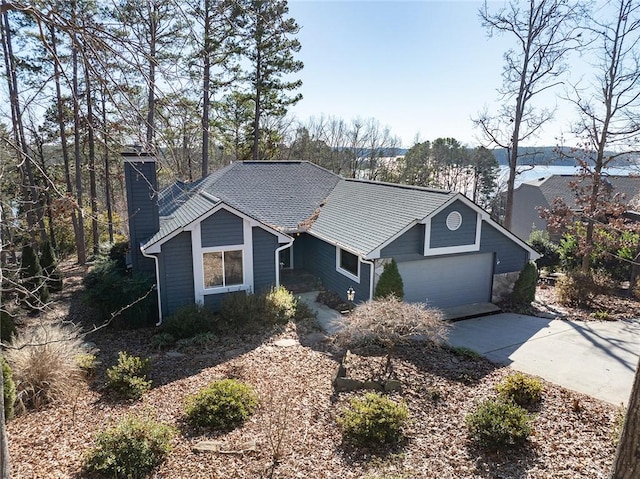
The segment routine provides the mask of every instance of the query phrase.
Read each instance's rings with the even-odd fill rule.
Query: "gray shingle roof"
[[[306,230],[363,256],[374,250],[417,220],[421,220],[455,196],[452,192],[401,185],[346,179],[308,162],[237,162],[214,173],[206,178],[190,184],[178,182],[163,190],[159,195],[160,231],[147,242],[147,246],[157,242],[200,217],[222,202],[280,231],[289,232]]]
[[[326,198],[340,180],[339,176],[310,162],[296,161],[274,162],[261,161],[257,162],[237,162],[224,169],[221,174],[210,175],[202,185],[202,190],[211,194],[233,207],[268,225],[285,232],[299,231],[301,224],[307,221]]]
[[[551,206],[556,198],[562,198],[570,208],[576,208],[576,193],[568,184],[575,181],[581,182],[581,178],[577,175],[553,175],[528,182],[526,184],[539,187],[541,192]],[[636,176],[615,176],[611,175],[605,177],[604,181],[608,182],[612,188],[612,195],[621,194],[619,199],[622,204],[627,204],[637,195],[640,190],[640,177]]]
[[[311,227],[309,231],[363,255],[368,254],[416,220],[421,220],[455,196],[453,192],[392,184],[343,179],[330,194],[318,217]]]

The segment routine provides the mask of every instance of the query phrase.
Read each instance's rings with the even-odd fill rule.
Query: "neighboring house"
[[[547,222],[540,217],[538,208],[551,209],[556,198],[561,198],[572,209],[578,211],[578,206],[576,202],[576,191],[569,186],[571,182],[581,181],[581,177],[576,175],[552,175],[523,183],[514,190],[512,221],[511,232],[520,238],[527,240],[534,229],[541,230],[547,230]],[[640,190],[640,176],[607,176],[604,181],[606,186],[611,189],[611,197],[618,195],[619,201],[623,204],[628,204]]]
[[[377,279],[386,262],[395,257],[404,282],[405,300],[441,307],[488,301],[509,289],[525,263],[539,256],[526,244],[490,219],[488,213],[459,193],[343,178],[308,162],[236,162],[191,184],[178,182],[157,193],[155,159],[128,153],[125,159],[133,270],[156,275],[161,315],[170,315],[183,306],[197,302],[216,310],[226,295],[262,291],[279,284],[281,267],[299,269],[315,274],[325,288],[345,297],[350,286],[356,291],[356,302],[372,299]]]

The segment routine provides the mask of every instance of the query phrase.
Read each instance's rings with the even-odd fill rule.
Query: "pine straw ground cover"
[[[100,330],[86,338],[98,347],[99,370],[91,383],[81,382],[69,390],[65,401],[20,415],[7,424],[14,478],[90,478],[81,468],[83,456],[92,445],[96,435],[130,413],[153,418],[176,427],[179,432],[169,457],[151,476],[157,478],[361,478],[365,479],[454,478],[607,478],[615,450],[614,440],[621,412],[619,407],[546,383],[542,402],[534,422],[534,433],[525,449],[492,454],[484,452],[468,440],[464,418],[482,399],[495,396],[494,385],[512,372],[508,367],[498,367],[488,361],[418,344],[394,350],[393,372],[404,384],[402,392],[391,395],[394,400],[405,399],[412,416],[405,443],[398,450],[375,456],[343,447],[336,417],[354,393],[334,395],[331,384],[341,353],[329,341],[319,342],[317,333],[301,325],[292,325],[269,334],[215,340],[204,346],[192,346],[173,351],[156,351],[149,344],[154,328],[131,331]],[[238,378],[254,386],[262,400],[257,412],[240,428],[224,435],[193,429],[183,419],[183,400],[216,379]],[[115,402],[104,389],[106,368],[116,363],[118,350],[152,359],[153,388],[138,402]],[[92,309],[79,301],[79,287],[83,270],[73,267],[65,271],[65,288],[45,320],[85,319],[84,325],[91,325]],[[351,357],[349,376],[367,379],[379,373],[387,362],[383,351],[357,351]],[[191,448],[201,440],[221,441],[230,453],[195,453]],[[299,341],[290,347],[275,346],[276,339],[293,338]]]
[[[153,473],[155,478],[371,478],[606,478],[614,453],[614,431],[619,412],[617,407],[546,383],[543,402],[534,422],[535,433],[526,449],[493,454],[485,453],[468,441],[463,417],[482,399],[495,395],[494,385],[512,371],[498,367],[485,360],[460,356],[451,351],[417,344],[395,350],[393,364],[395,373],[405,386],[402,392],[391,397],[406,400],[412,419],[405,444],[398,450],[376,457],[343,447],[335,417],[354,393],[333,395],[331,381],[338,362],[330,344],[325,342],[304,346],[306,335],[291,325],[279,334],[214,341],[205,347],[181,349],[180,354],[152,351],[148,343],[153,330],[118,332],[106,330],[92,338],[100,350],[101,370],[90,386],[80,382],[65,402],[19,416],[7,425],[15,478],[71,478],[88,477],[81,470],[82,455],[92,446],[95,434],[130,413],[149,416],[177,427],[180,432],[168,460]],[[224,435],[190,428],[183,419],[183,400],[214,380],[229,377],[238,378],[254,386],[263,400],[260,409],[240,428]],[[101,389],[106,365],[114,363],[117,351],[125,349],[134,354],[152,357],[154,387],[139,403],[112,402]],[[349,374],[374,375],[386,361],[382,351],[355,354],[357,365]],[[198,441],[215,439],[222,441],[229,450],[247,449],[246,444],[255,441],[258,450],[236,454],[196,453],[191,450]],[[285,337],[303,340],[290,347],[277,347],[273,341]]]

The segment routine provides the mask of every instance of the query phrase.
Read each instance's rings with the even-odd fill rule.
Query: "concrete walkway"
[[[541,377],[548,381],[617,405],[628,402],[640,353],[640,320],[608,322],[604,321],[568,321],[541,318],[510,313],[502,313],[453,322],[448,342],[455,347],[465,347],[481,354],[496,363],[508,365],[516,370]],[[315,301],[319,291],[313,291],[298,295],[316,312],[318,323],[327,334],[332,335],[338,331],[337,320],[342,317],[340,313]]]
[[[546,319],[509,313],[495,315],[455,322],[448,339],[451,346],[469,348],[497,363],[509,365],[516,370],[539,376],[558,385],[616,404],[627,403],[633,382],[640,352],[640,319],[627,321],[608,322],[602,321],[570,321]]]

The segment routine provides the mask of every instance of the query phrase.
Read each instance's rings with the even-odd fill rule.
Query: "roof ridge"
[[[454,191],[435,188],[423,187],[421,186],[379,181],[354,178],[343,178],[343,180],[350,182],[364,183],[367,184],[387,186],[396,188],[428,192],[437,193],[449,194],[456,193]]]

